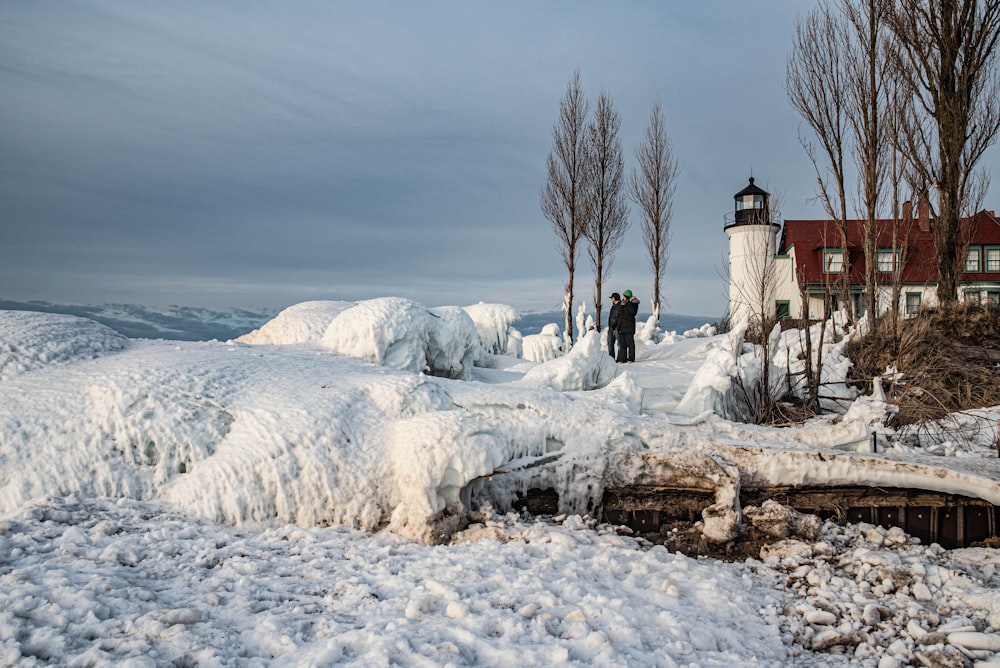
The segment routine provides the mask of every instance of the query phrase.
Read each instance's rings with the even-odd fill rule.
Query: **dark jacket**
[[[608,319],[608,329],[615,331],[618,330],[622,308],[622,302],[616,303],[618,304],[613,303],[610,308]]]
[[[633,297],[622,303],[617,322],[617,331],[623,334],[634,334],[636,330],[636,318],[639,302],[637,298]]]

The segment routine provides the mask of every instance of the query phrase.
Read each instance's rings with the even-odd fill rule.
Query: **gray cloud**
[[[623,142],[629,167],[655,98],[660,97],[683,172],[677,191],[672,257],[667,270],[667,296],[674,311],[718,316],[725,303],[718,271],[727,242],[720,221],[752,168],[760,183],[786,194],[786,216],[821,215],[805,201],[812,195],[811,169],[797,141],[797,120],[783,96],[784,62],[799,1],[765,3],[534,3],[405,2],[248,4],[178,2],[13,3],[5,6],[0,33],[0,296],[10,299],[278,308],[306,299],[403,295],[431,304],[505,301],[526,309],[558,306],[565,278],[555,239],[537,204],[553,125],[568,76],[578,67],[591,100],[605,87],[623,115]],[[632,229],[615,261],[611,284],[648,294],[651,280],[635,213]],[[591,301],[592,277],[584,256],[577,276],[578,298]]]

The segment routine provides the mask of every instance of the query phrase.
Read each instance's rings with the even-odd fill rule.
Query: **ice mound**
[[[522,335],[511,325],[520,318],[519,314],[513,307],[502,304],[477,303],[463,308],[475,324],[484,352],[491,355],[510,355],[516,357],[521,357],[520,343]]]
[[[129,339],[106,326],[89,319],[74,316],[20,311],[0,311],[0,381],[12,378],[24,373],[50,365],[68,364],[76,361],[94,358],[107,353],[126,349]]]
[[[265,344],[286,345],[315,342],[321,339],[332,320],[345,310],[354,306],[354,302],[338,301],[309,301],[293,305],[283,310],[260,328],[238,338],[239,342],[257,345]]]
[[[545,387],[563,392],[570,391],[592,390],[606,386],[617,375],[617,366],[601,345],[601,338],[597,330],[592,330],[565,355],[539,365],[527,371],[518,384],[536,387]]]
[[[459,379],[467,379],[474,364],[481,357],[481,346],[476,326],[465,310],[454,305],[429,309],[412,300],[390,297],[357,302],[331,301],[311,301],[288,307],[259,329],[237,339],[239,343],[285,345],[312,344],[383,366]]]
[[[563,355],[563,340],[560,334],[558,325],[550,323],[544,326],[539,334],[525,336],[522,340],[522,351],[524,359],[538,363],[547,362]]]
[[[320,342],[323,347],[382,366],[415,372],[425,372],[451,378],[467,378],[479,353],[479,342],[474,324],[465,311],[456,307],[443,307],[431,312],[416,301],[395,297],[387,297],[360,302],[339,314],[329,325]]]

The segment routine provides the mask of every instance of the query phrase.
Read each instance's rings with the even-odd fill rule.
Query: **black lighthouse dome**
[[[726,227],[733,225],[765,225],[772,224],[769,207],[769,193],[755,185],[752,175],[747,186],[734,195],[735,208],[732,220],[727,216]]]

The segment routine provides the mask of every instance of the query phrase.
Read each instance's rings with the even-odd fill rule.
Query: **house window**
[[[894,252],[893,250],[877,250],[877,273],[892,273],[894,266],[894,255],[898,262],[899,253],[898,250]]]
[[[988,291],[987,294],[987,304],[991,307],[995,308],[1000,307],[1000,291]]]
[[[823,254],[823,269],[824,273],[841,273],[844,271],[843,250],[832,250],[824,249]]]
[[[989,248],[985,249],[985,271],[990,272],[1000,272],[1000,247],[996,248]]]
[[[964,298],[965,302],[978,305],[982,304],[982,293],[979,291],[970,291],[964,293]]]
[[[778,320],[789,318],[790,316],[790,300],[776,300],[776,316]]]
[[[854,307],[856,316],[861,317],[867,313],[867,303],[865,293],[856,293],[853,295]]]
[[[980,256],[980,247],[969,247],[967,253],[964,272],[969,273],[977,273],[981,271]]]
[[[916,314],[921,304],[921,293],[906,293],[905,312],[908,315]]]

